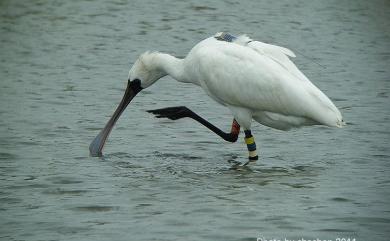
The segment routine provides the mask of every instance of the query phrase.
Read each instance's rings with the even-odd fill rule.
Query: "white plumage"
[[[344,123],[340,112],[327,96],[314,85],[307,78],[294,64],[288,57],[295,57],[294,53],[289,49],[252,40],[244,34],[232,42],[220,41],[213,36],[202,41],[195,46],[183,60],[163,53],[144,53],[130,70],[129,79],[140,79],[142,88],[146,88],[164,75],[169,75],[180,82],[189,82],[201,86],[206,93],[219,103],[229,108],[237,122],[246,129],[250,129],[252,119],[264,125],[283,130],[308,125],[320,124],[337,127],[341,127]]]
[[[245,138],[249,153],[249,162],[257,160],[256,146],[250,130],[252,119],[262,124],[276,129],[287,130],[294,127],[319,124],[330,126],[341,127],[344,123],[340,112],[325,94],[312,84],[308,79],[294,64],[288,57],[295,57],[294,53],[289,49],[252,40],[244,35],[237,37],[222,32],[214,36],[206,39],[197,44],[184,59],[179,59],[167,54],[155,52],[147,52],[141,55],[130,70],[128,86],[121,102],[111,118],[103,129],[90,144],[90,154],[96,156],[101,155],[104,144],[115,123],[131,100],[143,89],[148,87],[162,77],[168,75],[181,82],[189,82],[202,87],[207,94],[219,103],[229,108],[234,118],[230,135],[225,133],[185,107],[175,107],[149,111],[160,116],[175,119],[186,117],[191,117],[198,121],[227,141],[236,141],[241,125],[245,131]]]

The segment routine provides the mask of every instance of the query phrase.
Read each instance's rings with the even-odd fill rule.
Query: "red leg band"
[[[234,118],[233,121],[231,129],[231,134],[237,135],[238,137],[240,130],[240,126],[236,120]]]

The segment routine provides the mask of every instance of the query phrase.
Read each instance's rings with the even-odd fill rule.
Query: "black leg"
[[[197,121],[212,131],[225,140],[229,142],[235,142],[237,141],[240,129],[240,125],[234,120],[233,120],[231,132],[230,133],[226,133],[221,130],[192,111],[184,106],[180,106],[176,107],[170,107],[161,109],[151,110],[146,111],[153,114],[158,118],[167,118],[173,120],[181,119],[186,117],[191,118]]]

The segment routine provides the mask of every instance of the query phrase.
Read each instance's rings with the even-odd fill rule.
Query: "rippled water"
[[[0,239],[5,240],[255,240],[260,237],[281,239],[314,238],[334,240],[338,237],[349,237],[358,240],[388,240],[390,233],[390,150],[390,109],[389,105],[390,75],[389,1],[234,1],[67,1],[0,1],[0,169],[1,173],[0,206]],[[253,132],[260,147],[261,160],[249,169],[231,170],[229,161],[246,161],[247,150],[242,139],[236,144],[226,143],[190,120],[171,121],[155,119],[145,110],[184,104],[227,131],[232,118],[227,109],[216,104],[197,87],[178,83],[167,77],[137,96],[118,123],[108,141],[103,158],[89,158],[88,145],[109,118],[122,96],[126,83],[128,69],[140,53],[146,50],[157,50],[183,56],[199,41],[219,31],[228,31],[235,34],[246,33],[256,39],[289,47],[297,53],[296,64],[340,107],[349,125],[342,129],[312,127],[286,132],[276,131],[254,123]]]

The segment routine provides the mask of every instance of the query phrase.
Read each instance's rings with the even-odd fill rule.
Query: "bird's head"
[[[156,57],[158,53],[146,52],[139,57],[132,67],[129,72],[128,81],[127,87],[124,95],[121,101],[113,115],[106,125],[102,130],[96,137],[89,146],[91,156],[101,156],[103,147],[108,136],[116,122],[122,113],[126,108],[133,98],[143,89],[148,87],[157,81],[157,80],[166,75],[166,73],[162,70],[161,70],[157,61],[159,61]]]
[[[141,55],[130,69],[128,78],[130,82],[131,81],[139,80],[142,88],[146,88],[155,83],[159,79],[165,76],[167,74],[160,68],[160,64],[158,63],[159,59],[157,58],[158,52],[146,52]]]

